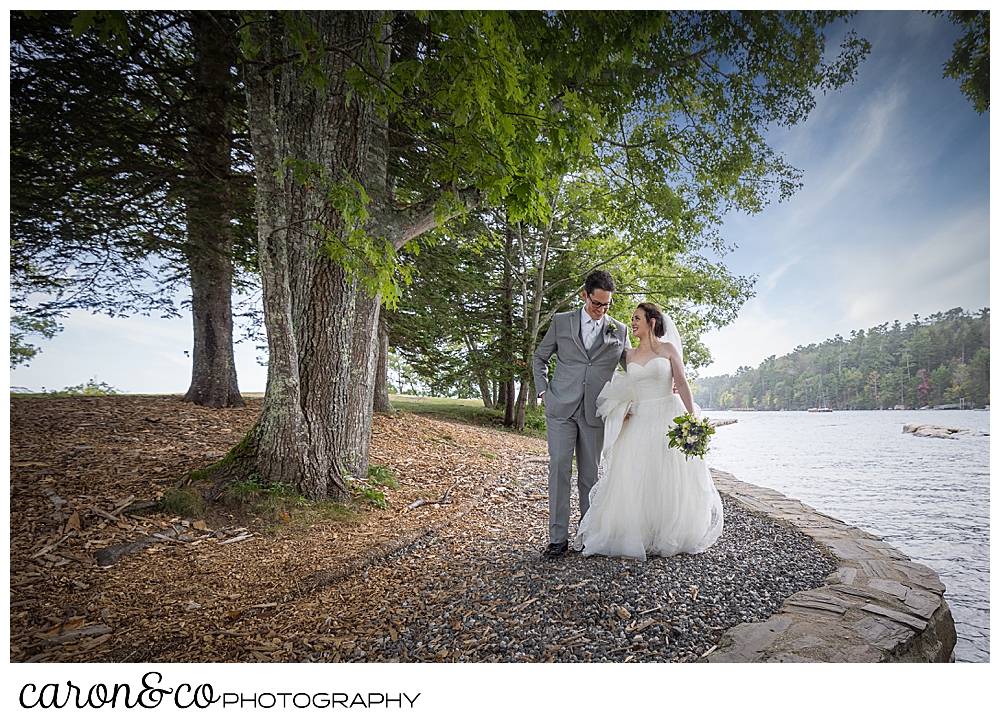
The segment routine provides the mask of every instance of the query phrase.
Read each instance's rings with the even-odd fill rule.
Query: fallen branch
[[[113,632],[112,628],[106,625],[92,625],[94,626],[82,627],[44,639],[40,644],[43,646],[66,643],[77,639],[81,637],[98,636]]]
[[[142,550],[152,545],[166,541],[163,535],[158,534],[156,535],[150,535],[139,539],[131,543],[126,543],[102,548],[95,551],[95,557],[99,566],[104,567],[109,567],[122,557]],[[172,530],[168,530],[164,535],[168,538],[174,537],[177,533]]]
[[[60,544],[68,538],[72,533],[73,532],[66,533],[63,537],[56,542],[44,547],[40,550],[31,555],[29,559],[34,559],[47,553],[56,548]]]
[[[446,504],[450,492],[459,484],[459,480],[452,484],[442,497],[437,500],[427,500],[419,499],[410,504],[407,508],[408,511],[412,510],[427,504],[436,504],[441,505]]]
[[[102,511],[95,508],[89,508],[89,511],[103,518],[116,523],[120,521],[118,517]]]

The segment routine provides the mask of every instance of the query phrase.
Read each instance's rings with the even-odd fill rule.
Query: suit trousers
[[[596,426],[588,425],[582,403],[569,418],[560,418],[546,415],[547,437],[549,456],[549,543],[561,543],[568,540],[572,467],[574,452],[577,460],[577,485],[579,494],[580,518],[584,516],[589,508],[591,490],[596,483],[600,457],[603,444],[604,425]]]

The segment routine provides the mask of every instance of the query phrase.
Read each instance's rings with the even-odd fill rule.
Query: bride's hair
[[[655,341],[666,333],[662,312],[658,306],[651,302],[641,302],[637,308],[642,310],[646,320],[652,329],[653,335],[651,341]]]

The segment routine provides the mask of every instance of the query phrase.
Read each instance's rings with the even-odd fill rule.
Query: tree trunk
[[[503,425],[510,428],[514,427],[515,421],[515,408],[516,404],[515,387],[515,379],[511,375],[504,383],[506,390],[505,394],[506,398],[506,404],[504,408],[504,418]]]
[[[372,411],[393,414],[394,410],[389,399],[388,384],[388,352],[389,348],[388,325],[384,316],[380,314],[378,324],[378,354],[375,380],[376,384]]]
[[[527,405],[528,392],[531,385],[526,378],[522,378],[515,408],[514,423],[514,427],[519,431],[523,431],[525,427],[525,409]]]
[[[503,251],[504,255],[503,264],[503,324],[501,334],[501,344],[503,363],[502,381],[505,401],[503,426],[513,428],[515,420],[514,376],[513,369],[514,365],[513,302],[513,271],[511,261],[513,250],[513,235],[509,223],[505,231]]]
[[[325,53],[318,62],[329,82],[321,91],[303,85],[297,66],[277,61],[292,54],[286,25],[279,19],[251,26],[252,41],[260,45],[258,56],[244,66],[257,182],[258,233],[264,309],[269,345],[268,382],[260,418],[245,440],[229,455],[235,466],[255,469],[265,481],[289,484],[314,500],[349,500],[348,475],[367,470],[367,440],[371,423],[372,363],[367,363],[373,344],[360,342],[361,334],[373,334],[378,305],[365,297],[358,284],[322,250],[323,239],[314,228],[318,222],[331,234],[342,228],[343,218],[330,206],[322,183],[302,184],[285,166],[286,158],[315,163],[338,183],[349,177],[365,186],[370,170],[368,155],[377,116],[375,106],[358,95],[348,104],[345,74],[352,62],[340,53]],[[310,12],[306,13],[327,48],[359,43],[376,31],[378,12]],[[350,406],[365,397],[368,403],[351,411]],[[351,391],[361,381],[363,389]]]
[[[443,219],[434,198],[396,210],[387,176],[388,142],[380,102],[371,91],[357,92],[347,81],[348,72],[362,63],[368,73],[389,67],[381,11],[309,11],[294,17],[259,13],[250,19],[246,47],[254,50],[244,67],[257,185],[258,240],[264,314],[269,346],[268,380],[261,415],[245,439],[216,467],[215,476],[225,478],[235,472],[257,472],[265,482],[289,484],[312,499],[346,501],[350,496],[348,476],[367,476],[376,368],[379,298],[369,298],[361,281],[331,259],[327,245],[346,242],[345,218],[333,196],[355,194],[358,183],[370,199],[364,231],[390,241],[396,250]],[[310,59],[310,70],[318,70],[326,80],[318,87],[304,84],[301,64],[289,61],[299,57],[301,35],[292,40],[293,26],[301,18],[310,23],[317,36],[308,45],[328,49]],[[466,208],[480,201],[475,191],[460,188],[459,199]],[[297,176],[289,161],[308,177]]]
[[[363,293],[358,295],[353,332],[353,344],[351,374],[344,441],[349,451],[345,460],[345,468],[350,475],[356,478],[367,478],[375,393],[377,385],[377,370],[379,358],[379,325],[380,297],[370,298]]]
[[[484,404],[484,408],[489,409],[493,409],[494,405],[490,383],[485,371],[480,369],[476,371],[477,379],[477,383],[479,387],[481,397]]]
[[[188,17],[193,39],[193,88],[187,110],[188,128],[188,182],[184,190],[189,249],[187,253],[192,292],[193,344],[192,381],[183,401],[214,408],[245,406],[238,388],[233,350],[231,297],[233,277],[231,220],[234,210],[228,186],[231,170],[231,108],[233,87],[230,72],[235,63],[235,56],[218,22],[209,13],[195,12]]]
[[[465,333],[464,340],[467,352],[467,359],[472,369],[472,374],[479,389],[480,395],[486,409],[494,409],[494,402],[487,365],[483,359],[483,352],[478,348],[470,335]]]

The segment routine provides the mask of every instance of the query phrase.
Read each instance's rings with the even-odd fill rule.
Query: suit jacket
[[[579,308],[570,311],[556,314],[533,356],[532,365],[537,394],[545,393],[546,414],[559,418],[570,418],[582,402],[586,420],[592,426],[601,426],[602,422],[596,411],[596,400],[604,386],[611,378],[618,364],[625,368],[625,355],[629,347],[626,326],[608,316],[606,325],[589,351],[584,347],[581,331],[581,312]],[[557,356],[557,365],[552,379],[548,380],[548,366],[553,355]]]

